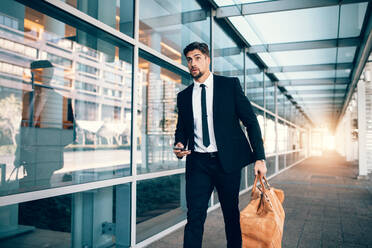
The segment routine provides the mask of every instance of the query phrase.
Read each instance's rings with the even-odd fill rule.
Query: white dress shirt
[[[205,90],[206,88],[206,94],[207,116],[208,128],[210,140],[210,144],[207,148],[203,144],[202,129],[201,104],[201,95],[202,87],[199,86],[202,84],[194,80],[194,84],[192,97],[192,101],[194,121],[194,131],[195,137],[194,135],[195,148],[194,146],[196,152],[217,152],[217,148],[214,131],[213,118],[213,75],[210,71],[210,74],[204,83],[206,85]]]

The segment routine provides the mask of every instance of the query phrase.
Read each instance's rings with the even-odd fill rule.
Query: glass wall
[[[250,58],[246,55],[245,66],[246,64],[246,94],[248,98],[251,102],[253,102],[262,107],[264,107],[264,89],[263,85],[264,73],[260,71],[258,67],[254,64]]]
[[[215,37],[220,37],[214,40],[213,45],[213,65],[214,73],[220,75],[233,77],[237,77],[241,84],[243,90],[244,88],[244,56],[243,49],[239,48],[236,44],[225,32],[216,22],[214,26]]]
[[[6,108],[1,109],[8,126],[0,126],[1,137],[0,144],[0,163],[5,164],[6,177],[7,183],[0,186],[0,195],[5,195],[106,179],[130,175],[131,107],[132,69],[132,47],[124,43],[110,43],[84,31],[13,1],[6,0],[1,2],[2,8],[0,15],[12,21],[1,25],[0,44],[3,55],[0,59],[0,101]]]
[[[265,81],[265,86],[264,90],[265,98],[265,108],[275,114],[275,86],[274,82],[271,82],[269,78],[265,75],[264,79]],[[278,95],[279,97],[279,91],[277,88]]]
[[[266,139],[264,143],[265,151],[266,154],[270,154],[276,152],[276,140],[275,117],[268,113],[266,113],[266,128],[265,126]]]
[[[147,0],[139,0],[139,38],[141,42],[173,60],[176,62],[187,66],[187,62],[183,55],[183,50],[185,46],[194,41],[204,42],[210,45],[210,21],[209,12],[201,8],[200,4],[194,0],[167,1]]]
[[[184,77],[161,66],[140,57],[139,62],[139,75],[140,85],[138,93],[139,97],[139,108],[137,112],[137,126],[140,131],[137,138],[138,142],[137,151],[137,174],[166,170],[179,168],[183,168],[185,164],[185,160],[180,160],[173,154],[174,132],[177,122],[177,108],[176,104],[177,98],[177,93],[184,89],[192,82],[191,79]]]
[[[94,247],[133,247],[146,245],[161,231],[164,235],[174,230],[175,225],[186,219],[185,184],[185,159],[179,160],[174,156],[172,149],[177,118],[176,95],[192,83],[182,51],[189,42],[200,41],[213,45],[212,69],[216,74],[239,78],[242,88],[253,105],[263,136],[269,177],[278,172],[278,167],[288,166],[303,158],[307,142],[306,130],[295,125],[305,123],[291,103],[278,91],[278,114],[293,124],[280,120],[275,124],[275,85],[245,51],[241,44],[221,22],[209,19],[212,7],[202,1],[112,0],[107,1],[99,0],[23,1],[27,6],[13,0],[2,0],[0,6],[0,176],[0,247]],[[254,178],[253,163],[242,169],[241,191],[247,191]],[[219,197],[214,193],[214,200],[210,200],[210,207],[215,208]],[[139,4],[139,18],[134,18],[135,4]],[[134,38],[134,27],[138,28],[139,38]]]
[[[185,197],[184,186],[185,183],[184,174],[180,175],[176,175],[140,181],[137,184],[137,219],[136,217],[137,229],[136,233],[137,235],[137,242],[142,241],[185,219],[186,219],[186,210],[187,210]]]
[[[111,27],[129,36],[133,36],[134,28],[134,0],[60,0],[66,3],[90,16]]]
[[[131,211],[130,198],[131,185],[129,183],[76,193],[47,198],[0,207],[0,238],[0,247],[112,247],[115,243],[117,247],[130,247],[130,215]]]

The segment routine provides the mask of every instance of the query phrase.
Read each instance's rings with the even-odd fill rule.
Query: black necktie
[[[202,129],[203,143],[205,147],[208,147],[210,144],[209,134],[208,127],[207,113],[206,100],[206,95],[205,84],[200,84],[200,87],[202,87],[201,98],[201,105],[202,123]]]

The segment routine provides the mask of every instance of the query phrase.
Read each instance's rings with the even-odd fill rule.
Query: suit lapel
[[[216,127],[216,117],[218,114],[218,106],[219,102],[218,99],[222,99],[219,97],[220,91],[218,76],[217,75],[213,75],[213,119],[214,127]]]
[[[186,113],[190,114],[189,115],[187,119],[188,120],[190,120],[189,125],[191,125],[190,128],[190,130],[194,130],[194,123],[193,108],[193,104],[192,100],[193,100],[192,96],[193,91],[194,83],[188,87],[185,93]]]

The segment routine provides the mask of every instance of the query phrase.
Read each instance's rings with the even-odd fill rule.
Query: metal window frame
[[[353,37],[349,38],[329,39],[324,40],[308,41],[296,42],[282,43],[278,43],[258,45],[252,46],[248,48],[248,53],[252,54],[269,52],[295,51],[300,50],[321,49],[328,48],[345,47],[349,47],[358,46],[360,43],[360,37]]]

